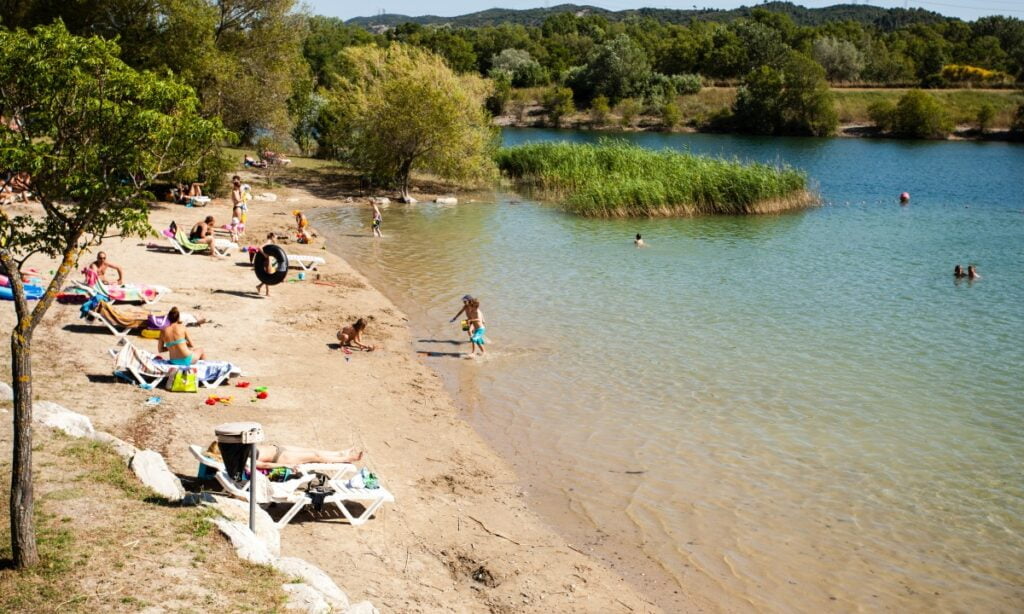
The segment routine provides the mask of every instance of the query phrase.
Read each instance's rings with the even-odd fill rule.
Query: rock
[[[349,196],[350,197],[346,197],[343,202],[348,203],[352,203],[354,202],[353,197]]]
[[[92,440],[104,443],[110,446],[116,454],[125,460],[126,464],[130,464],[132,459],[139,451],[135,446],[116,437],[105,432],[97,431],[92,434]]]
[[[274,568],[283,573],[288,577],[299,578],[323,594],[332,607],[338,608],[343,611],[347,610],[350,604],[346,595],[327,574],[317,567],[302,559],[291,557],[282,557],[271,563]]]
[[[368,601],[363,601],[349,607],[345,612],[345,614],[379,614],[381,612]]]
[[[267,201],[273,202],[277,200],[277,195],[272,193],[262,193],[254,197],[258,200]]]
[[[163,458],[159,453],[149,450],[144,450],[136,453],[130,462],[130,467],[143,484],[170,501],[179,501],[184,497],[185,491],[179,479],[168,468]]]
[[[59,429],[74,437],[92,437],[95,432],[89,418],[85,416],[71,411],[56,403],[45,401],[40,401],[33,404],[33,414],[34,420],[52,428]]]
[[[216,518],[211,521],[230,539],[237,555],[244,560],[258,565],[273,565],[276,559],[269,551],[263,541],[259,539],[249,530],[247,525],[224,518]]]
[[[307,584],[303,583],[289,583],[282,585],[282,589],[290,595],[284,607],[289,610],[297,610],[304,611],[310,614],[329,614],[333,609],[321,593]]]
[[[455,197],[440,197],[436,198],[434,202],[440,204],[457,204],[459,200]]]
[[[280,556],[280,548],[281,542],[280,531],[268,513],[257,505],[256,510],[256,537],[264,543],[270,553],[274,556]],[[248,527],[249,509],[248,502],[233,498],[214,494],[212,495],[213,503],[205,503],[215,509],[228,519],[242,524]]]
[[[11,386],[4,382],[0,382],[0,401],[12,401],[14,396],[13,389]]]
[[[401,197],[400,200],[401,202],[407,204],[414,204],[418,202],[418,200],[411,196]]]
[[[387,205],[391,202],[389,198],[385,197],[371,197],[368,201],[372,204],[383,205]]]

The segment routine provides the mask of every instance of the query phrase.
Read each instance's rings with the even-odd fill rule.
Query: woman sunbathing
[[[169,362],[175,365],[188,366],[205,358],[205,350],[195,347],[184,325],[179,322],[180,314],[177,307],[173,307],[166,316],[169,323],[160,333],[158,345],[158,353],[169,352]]]
[[[364,453],[354,448],[340,451],[321,450],[292,446],[287,446],[270,443],[262,443],[257,448],[258,455],[256,465],[258,469],[272,469],[276,467],[289,467],[293,468],[298,465],[310,463],[352,463],[360,461]],[[217,440],[213,441],[206,450],[208,454],[217,458],[222,458]]]

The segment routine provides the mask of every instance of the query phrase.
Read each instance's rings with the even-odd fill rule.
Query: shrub
[[[896,107],[890,100],[880,100],[869,104],[867,111],[868,115],[874,125],[879,129],[887,132],[893,130],[894,118]]]
[[[1015,115],[1013,123],[1011,127],[1012,131],[1019,134],[1024,134],[1024,102],[1017,109]]]
[[[958,84],[971,83],[993,85],[1011,84],[1014,80],[1012,76],[1004,72],[996,70],[990,70],[968,65],[948,64],[943,66],[939,74],[945,82]]]
[[[486,100],[485,105],[489,112],[494,116],[498,116],[503,115],[512,96],[512,87],[511,80],[507,74],[500,72],[496,74],[492,70],[492,78],[493,88],[491,93]]]
[[[952,123],[945,110],[939,102],[932,96],[920,90],[911,90],[899,99],[894,112],[893,131],[899,135],[916,138],[945,138],[952,129]]]
[[[827,77],[831,81],[853,81],[858,78],[865,65],[864,54],[851,42],[830,37],[823,37],[814,41],[812,48],[812,58],[824,67]]]
[[[534,59],[528,51],[520,49],[509,48],[502,51],[492,57],[491,69],[488,75],[495,79],[499,74],[507,76],[513,87],[532,87],[548,83],[548,73],[538,61]]]
[[[583,101],[589,101],[599,95],[606,95],[612,103],[628,97],[642,96],[652,76],[652,70],[645,51],[627,35],[622,34],[595,48],[590,55],[584,68],[574,74],[569,83],[578,98]]]
[[[541,104],[550,123],[555,127],[559,127],[563,118],[575,112],[575,107],[573,101],[573,94],[570,88],[554,86],[545,91],[542,97]]]
[[[620,116],[620,125],[625,128],[631,127],[642,110],[642,105],[638,100],[630,98],[621,101],[617,106],[617,110]]]
[[[607,97],[602,95],[596,97],[593,101],[591,106],[590,113],[591,122],[597,126],[602,126],[606,124],[611,110]]]
[[[660,109],[660,114],[663,126],[667,129],[670,130],[678,124],[681,118],[681,112],[678,105],[673,102],[666,102]]]
[[[995,107],[989,103],[985,103],[978,109],[976,119],[977,119],[978,129],[982,133],[987,132],[990,127],[996,113]]]

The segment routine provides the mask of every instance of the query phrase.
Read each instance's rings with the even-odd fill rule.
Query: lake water
[[[387,207],[384,211],[384,240],[369,239],[370,211],[344,208],[320,213],[316,223],[331,236],[330,248],[347,257],[410,316],[422,358],[441,372],[471,422],[514,464],[537,510],[579,548],[606,560],[668,610],[679,610],[687,593],[716,611],[1022,611],[1024,602],[1024,146],[991,143],[745,138],[737,136],[629,134],[640,145],[787,164],[806,170],[823,199],[821,208],[780,216],[616,221],[580,219],[509,193],[496,193],[491,202]],[[479,296],[488,326],[487,357],[474,361],[451,355],[468,351],[464,333],[449,323],[464,292]],[[597,135],[565,131],[505,130],[506,144],[537,140],[593,141]],[[976,263],[983,280],[954,283],[952,268]],[[631,239],[639,231],[650,246],[637,251]],[[907,208],[895,202],[904,189],[913,196]]]

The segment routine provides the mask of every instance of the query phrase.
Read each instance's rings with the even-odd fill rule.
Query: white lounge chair
[[[119,349],[111,349],[110,353],[115,359],[114,374],[146,388],[154,388],[180,368],[160,357],[127,342]],[[241,375],[241,370],[235,365],[221,361],[208,361],[202,360],[192,364],[187,368],[196,370],[198,375],[197,379],[207,388],[213,388],[218,386],[230,377]]]
[[[288,258],[289,266],[293,268],[300,268],[305,271],[316,270],[327,261],[323,258],[318,256],[295,254],[288,254]]]
[[[322,504],[335,506],[353,527],[362,525],[386,502],[394,502],[394,496],[382,487],[374,489],[363,488],[355,489],[346,487],[342,477],[358,474],[358,469],[349,463],[328,464],[300,464],[294,468],[305,475],[299,478],[282,482],[271,482],[261,474],[256,477],[257,504],[284,504],[290,506],[288,510],[276,523],[279,528],[283,528],[305,507],[314,503],[312,498],[304,491],[300,489],[316,479],[316,474],[326,475],[328,486],[336,492],[325,497]],[[249,501],[250,482],[239,484],[230,477],[222,461],[210,456],[200,446],[190,445],[189,450],[200,463],[216,471],[216,478],[226,492],[239,499]],[[354,516],[343,504],[347,501],[361,502],[365,510],[358,516]]]

